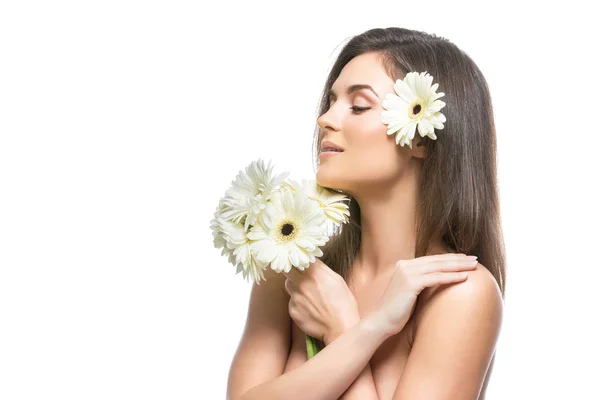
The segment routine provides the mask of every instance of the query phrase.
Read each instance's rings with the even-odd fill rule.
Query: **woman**
[[[351,39],[343,48],[329,74],[321,101],[315,142],[319,157],[316,181],[328,189],[344,192],[350,197],[351,220],[323,247],[324,255],[303,272],[278,273],[268,270],[265,284],[253,286],[245,330],[231,366],[228,384],[228,400],[272,399],[484,399],[501,325],[505,279],[505,265],[496,182],[496,140],[490,96],[484,76],[471,59],[448,40],[421,32],[398,28],[372,29]],[[433,135],[416,134],[412,139],[393,130],[392,123],[383,123],[384,96],[395,91],[395,83],[411,72],[429,72],[445,95],[443,113],[447,123]],[[307,362],[305,333],[321,340],[324,348]],[[466,255],[477,255],[475,262]]]

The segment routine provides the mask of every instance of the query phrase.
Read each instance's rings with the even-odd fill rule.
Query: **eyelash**
[[[369,107],[362,107],[354,106],[349,108],[352,110],[353,110],[353,114],[358,115],[359,115],[365,112],[371,108]],[[332,104],[328,103],[327,111],[332,106],[330,105]]]
[[[370,109],[370,107],[360,107],[354,106],[350,108],[354,111],[355,111],[355,114],[361,114],[366,111]]]

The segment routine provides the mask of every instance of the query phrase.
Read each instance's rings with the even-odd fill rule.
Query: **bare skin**
[[[427,288],[420,295],[414,314],[402,331],[384,341],[369,361],[369,367],[375,387],[380,399],[392,399],[405,367],[413,345],[415,332],[415,327],[418,322],[424,307],[436,288]],[[350,283],[349,287],[358,303],[360,318],[364,318],[374,311],[388,283],[390,276],[379,276],[373,281],[354,284]],[[292,343],[290,352],[285,366],[284,373],[291,371],[306,362],[308,358],[306,350],[305,333],[292,321],[291,339]],[[486,268],[479,264],[474,272],[469,273],[478,275],[480,279],[494,279]],[[442,254],[446,251],[441,250],[428,253],[430,254]],[[349,280],[351,283],[355,274],[351,273]],[[482,400],[486,397],[482,394],[478,399]],[[486,373],[491,373],[491,367]],[[341,399],[346,399],[345,395]]]
[[[314,382],[326,371],[337,371],[337,377],[347,390],[341,399],[394,400],[410,398],[434,398],[439,399],[478,398],[479,384],[485,376],[498,334],[502,310],[499,291],[491,272],[479,264],[463,282],[426,288],[420,293],[413,315],[401,331],[385,339],[367,322],[366,329],[346,326],[335,327],[340,335],[317,361],[312,359],[307,362],[304,332],[290,319],[286,309],[290,298],[285,289],[285,277],[270,273],[263,287],[253,289],[247,326],[231,369],[228,387],[228,399],[281,398],[277,395],[302,397],[307,381]],[[415,225],[418,218],[416,204],[424,157],[424,147],[418,145],[421,139],[417,132],[411,148],[396,145],[394,136],[386,135],[387,127],[379,121],[384,94],[393,92],[394,81],[388,77],[375,54],[364,54],[349,61],[334,84],[329,110],[318,119],[323,138],[344,149],[342,153],[322,158],[316,178],[319,185],[342,190],[355,198],[361,209],[362,242],[346,284],[357,302],[359,319],[372,315],[393,274],[397,261],[414,259]],[[446,254],[439,239],[430,246],[428,254]],[[369,84],[376,93],[364,88],[348,95],[346,90],[353,84]],[[330,375],[324,384],[328,393],[335,393],[337,384]],[[365,362],[362,372],[355,364],[342,367],[345,358]],[[361,112],[351,107],[369,108]],[[460,330],[471,325],[470,331]]]
[[[340,146],[344,151],[329,157],[321,157],[316,179],[320,185],[341,190],[354,197],[360,206],[361,216],[362,243],[355,264],[355,270],[362,281],[371,282],[388,273],[398,259],[412,259],[414,254],[417,192],[423,163],[424,146],[417,146],[420,139],[418,133],[413,140],[413,149],[396,145],[394,135],[386,135],[387,126],[380,122],[383,96],[387,93],[393,93],[394,82],[380,65],[374,54],[364,54],[353,59],[344,68],[332,88],[337,97],[331,97],[329,110],[318,119],[323,138]],[[369,84],[378,95],[367,89],[360,90],[350,95],[346,95],[346,88],[357,83]],[[353,107],[370,108],[357,115]]]
[[[413,139],[412,148],[395,145],[395,135],[386,135],[387,125],[381,124],[382,101],[386,93],[393,93],[393,81],[383,69],[376,54],[370,53],[356,57],[346,65],[331,88],[335,95],[330,97],[330,109],[318,119],[323,140],[328,140],[343,148],[345,152],[329,157],[322,157],[317,175],[318,184],[342,190],[356,198],[361,210],[361,245],[348,284],[359,305],[361,317],[368,314],[377,303],[390,277],[397,259],[412,259],[416,239],[414,228],[418,216],[416,212],[417,193],[425,154],[418,131]],[[391,399],[411,349],[415,325],[424,304],[437,288],[426,288],[420,296],[415,313],[403,331],[386,341],[373,356],[370,363],[375,384],[382,399]],[[469,273],[469,280],[475,273],[487,282],[493,279],[491,272],[479,265],[477,270]],[[345,88],[357,83],[370,85],[374,90],[363,89],[348,95]],[[428,254],[441,254],[445,252],[439,240],[432,244]],[[369,108],[358,113],[352,107]]]

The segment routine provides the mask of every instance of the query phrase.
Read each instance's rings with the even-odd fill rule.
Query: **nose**
[[[328,130],[339,131],[340,127],[339,119],[332,110],[332,108],[330,108],[316,120],[321,129],[321,132],[324,133]]]

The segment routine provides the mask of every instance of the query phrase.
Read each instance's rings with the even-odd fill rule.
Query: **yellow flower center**
[[[425,108],[425,103],[422,99],[418,98],[413,101],[409,107],[409,117],[412,119],[418,119],[425,113],[426,107]]]
[[[287,242],[294,240],[297,237],[298,233],[297,221],[293,218],[289,218],[281,221],[277,227],[276,232],[277,239],[280,241]]]

